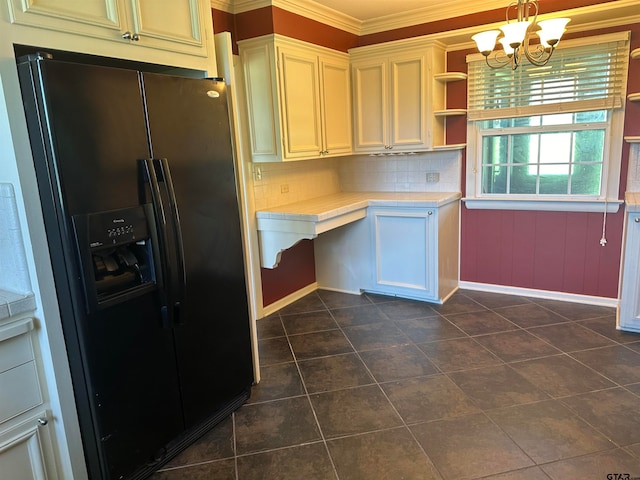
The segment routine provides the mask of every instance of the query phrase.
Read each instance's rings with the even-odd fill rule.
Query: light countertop
[[[260,238],[261,266],[272,269],[278,264],[281,252],[304,239],[312,239],[323,233],[365,218],[369,207],[438,208],[458,200],[462,197],[460,192],[342,192],[262,210],[256,212],[258,230]]]
[[[436,208],[457,200],[461,198],[461,192],[342,192],[262,210],[256,212],[257,219],[281,219],[320,222],[351,212],[371,206],[397,206],[423,208]]]
[[[626,209],[628,213],[636,213],[640,212],[640,192],[625,192],[625,199]]]
[[[0,321],[19,314],[35,310],[36,306],[35,299],[33,294],[21,294],[0,289]]]

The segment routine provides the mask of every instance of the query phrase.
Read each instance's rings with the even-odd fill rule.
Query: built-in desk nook
[[[276,268],[282,252],[304,239],[314,239],[316,278],[319,288],[355,293],[366,291],[441,303],[456,290],[458,281],[459,207],[460,192],[341,192],[330,195],[259,211],[256,215],[260,242],[261,265],[266,268]]]

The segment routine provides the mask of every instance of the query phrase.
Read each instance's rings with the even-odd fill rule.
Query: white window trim
[[[466,177],[466,195],[462,200],[469,209],[531,210],[544,211],[591,212],[599,212],[616,213],[623,202],[619,197],[620,174],[624,141],[624,129],[625,107],[624,102],[621,108],[611,110],[611,119],[608,145],[603,166],[603,177],[607,181],[602,190],[603,194],[596,197],[555,197],[535,198],[528,196],[501,196],[482,194],[481,189],[481,170],[479,166],[481,162],[479,146],[481,142],[481,136],[479,132],[479,121],[467,121]],[[615,34],[562,41],[561,47],[572,47],[604,41],[613,38],[619,38],[629,39],[629,32],[622,32]],[[467,57],[467,61],[482,59],[481,54],[474,54]],[[623,91],[626,91],[626,77]]]

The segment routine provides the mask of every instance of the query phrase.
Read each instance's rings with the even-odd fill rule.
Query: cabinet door
[[[134,33],[138,35],[140,44],[154,48],[184,53],[206,57],[207,53],[204,38],[202,15],[211,13],[209,11],[203,12],[200,7],[199,0],[174,0],[160,4],[141,0],[126,0],[125,4],[128,10],[128,17],[132,20],[129,29]]]
[[[387,94],[388,90],[387,69],[388,64],[385,58],[380,60],[366,61],[354,63],[352,69],[354,117],[354,150],[361,152],[382,152],[389,146],[387,127],[388,113],[388,107]]]
[[[124,8],[121,4],[121,0],[86,0],[82,1],[72,0],[8,0],[10,20],[13,23],[102,38],[122,40],[121,35],[126,29],[126,21]]]
[[[42,411],[37,413],[23,422],[9,429],[0,432],[0,470],[2,478],[28,480],[53,480],[58,477],[50,459],[52,451],[51,439],[46,412]]]
[[[640,332],[640,266],[638,263],[638,256],[640,253],[640,214],[627,214],[622,280],[620,299],[620,306],[618,314],[618,329],[635,332]]]
[[[145,2],[141,0],[9,0],[10,22],[92,37],[128,43],[122,36],[125,32],[138,35],[137,40],[132,44],[203,57],[207,56],[203,14],[210,14],[208,10],[201,9],[200,0],[173,0],[169,2]],[[208,5],[208,1],[201,4]]]
[[[267,44],[260,44],[240,51],[244,74],[244,86],[248,115],[247,119],[250,135],[252,158],[252,162],[273,162],[282,160],[281,155],[282,145],[280,141],[279,104],[277,100],[277,94],[275,60],[275,51]]]
[[[372,209],[370,213],[373,239],[373,262],[375,266],[373,290],[383,293],[423,299],[435,299],[437,295],[436,235],[437,223],[435,211],[431,209],[408,209],[402,210]]]
[[[352,149],[351,97],[349,61],[341,62],[334,60],[320,58],[321,90],[320,96],[322,103],[322,132],[325,155],[342,155],[351,153]]]
[[[297,49],[279,47],[280,69],[280,98],[282,117],[282,127],[285,159],[293,159],[303,157],[318,157],[324,149],[321,138],[321,124],[319,86],[318,59],[316,55],[308,54]]]
[[[426,54],[421,54],[413,55],[390,59],[391,93],[391,108],[390,123],[391,147],[395,150],[406,150],[427,148],[429,144],[428,131],[426,124],[426,100],[427,96],[426,65]]]

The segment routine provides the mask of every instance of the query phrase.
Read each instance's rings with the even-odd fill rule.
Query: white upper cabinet
[[[254,162],[288,161],[351,154],[351,109],[349,59],[348,54],[275,35],[239,42],[244,73],[252,156]]]
[[[322,125],[320,103],[320,87],[319,66],[317,56],[295,48],[279,47],[278,51],[280,72],[279,79],[284,149],[287,158],[303,158],[321,155],[324,151],[322,139]]]
[[[432,42],[415,46],[413,41],[411,45],[395,45],[384,44],[350,50],[352,71],[354,116],[354,151],[366,153],[398,153],[430,150],[442,134],[439,130],[439,126],[434,120],[434,105],[441,105],[444,92],[433,83],[433,75],[444,70],[445,53],[442,45]]]
[[[352,128],[351,89],[348,57],[328,57],[320,57],[320,93],[322,116],[323,145],[325,149],[325,155],[343,155],[352,153]]]
[[[174,0],[165,2],[133,0],[6,0],[9,8],[9,21],[14,24],[78,35],[88,38],[113,41],[133,47],[142,47],[204,58],[211,56],[207,29],[212,29],[209,1],[203,0]],[[137,58],[144,59],[144,54],[140,53]]]

